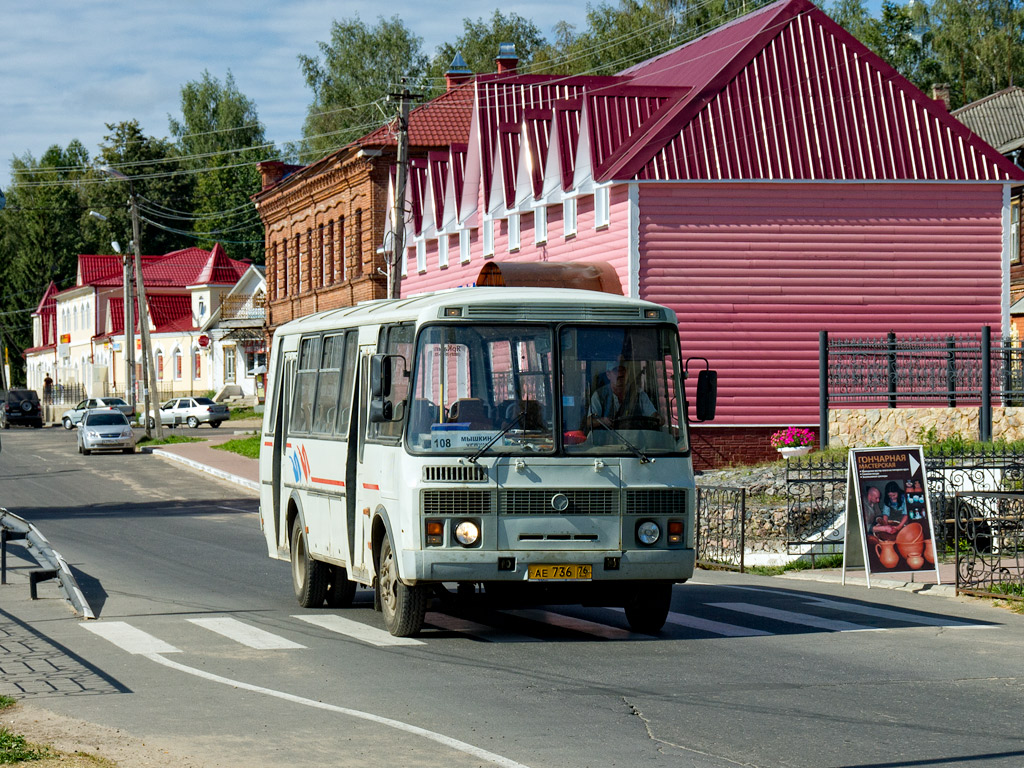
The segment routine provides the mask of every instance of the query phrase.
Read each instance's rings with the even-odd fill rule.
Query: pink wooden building
[[[403,296],[473,283],[486,262],[601,261],[614,266],[625,294],[668,304],[678,313],[683,354],[707,358],[719,372],[719,410],[715,422],[694,427],[696,457],[707,466],[770,457],[767,434],[786,425],[818,426],[818,331],[844,336],[976,333],[986,323],[997,333],[1008,326],[1012,188],[1024,175],[807,0],[780,0],[679,48],[611,77],[568,77],[509,73],[477,76],[470,140],[413,162],[408,187]]]

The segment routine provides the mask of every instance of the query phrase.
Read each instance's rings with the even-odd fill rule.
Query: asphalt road
[[[212,765],[253,768],[275,765],[517,766],[571,768],[610,766],[786,767],[1021,766],[1024,762],[1020,715],[1024,708],[1024,617],[975,601],[709,571],[676,588],[671,622],[660,637],[631,634],[618,610],[559,607],[509,612],[434,607],[416,644],[392,645],[366,591],[351,609],[302,610],[292,597],[287,564],[267,558],[253,495],[149,455],[81,455],[75,452],[74,433],[57,428],[0,432],[0,505],[34,522],[74,569],[99,620],[84,623],[71,614],[52,585],[40,585],[41,600],[30,602],[19,548],[9,548],[15,581],[0,588],[0,692],[60,713],[111,726]]]

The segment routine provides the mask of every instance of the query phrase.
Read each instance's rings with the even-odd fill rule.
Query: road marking
[[[822,598],[812,598],[805,601],[812,604],[852,613],[900,621],[920,625],[952,628],[963,627],[986,628],[991,625],[975,624],[943,617],[922,616],[905,612],[831,600]]]
[[[303,649],[305,646],[242,622],[230,617],[203,617],[188,619],[189,622],[214,632],[253,649],[264,650]]]
[[[427,739],[472,756],[506,768],[529,768],[523,764],[456,739],[413,725],[358,710],[341,707],[246,683],[217,675],[167,659],[155,652],[144,656],[161,665],[210,681],[226,685],[234,688],[258,693],[291,702],[372,722]]]
[[[180,650],[157,638],[124,622],[113,621],[109,622],[84,623],[79,626],[107,640],[130,654],[145,655],[164,653],[180,653]]]
[[[771,636],[775,633],[762,630],[739,626],[670,611],[665,622],[671,624],[700,630],[728,637]],[[611,609],[624,614],[624,609],[619,607],[612,607]]]
[[[504,643],[541,642],[539,638],[502,631],[498,628],[446,614],[431,612],[427,614],[427,622],[432,626],[445,630],[474,636],[491,642]]]
[[[746,603],[709,603],[711,606],[738,612],[762,617],[786,623],[838,632],[849,631],[878,631],[878,628],[865,626],[839,620],[833,620],[807,614],[778,609]]]
[[[402,646],[425,645],[423,641],[412,638],[395,637],[386,631],[369,626],[340,616],[328,614],[329,615],[296,615],[292,617],[334,632],[377,646]]]
[[[502,612],[554,626],[593,635],[607,639],[624,640],[631,640],[650,639],[649,635],[635,633],[622,629],[595,622],[537,609],[522,609]]]

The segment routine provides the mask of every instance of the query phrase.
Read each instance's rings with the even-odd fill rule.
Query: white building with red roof
[[[160,256],[142,256],[142,265],[159,398],[180,394],[203,394],[221,389],[227,383],[239,386],[239,394],[255,394],[254,378],[245,376],[246,347],[225,337],[229,333],[211,324],[211,318],[223,316],[223,298],[233,290],[252,265],[229,258],[218,243],[211,251],[192,247]],[[53,379],[55,396],[68,391],[80,395],[125,394],[123,265],[121,255],[79,255],[76,285],[61,291],[52,282],[34,313],[34,346],[26,351],[28,386],[42,392],[47,373]],[[141,351],[137,306],[135,311],[136,381],[141,381]],[[255,279],[247,283],[254,293],[265,295],[265,286]]]
[[[779,0],[655,58],[610,77],[495,74],[475,78],[470,139],[412,162],[407,190],[403,296],[475,283],[485,263],[603,262],[615,269],[623,294],[667,304],[678,314],[683,357],[704,357],[720,372],[716,421],[694,427],[694,449],[705,466],[769,457],[768,435],[779,427],[819,425],[818,331],[836,336],[977,334],[985,324],[998,334],[1008,328],[1010,272],[1014,239],[1010,202],[1023,173],[807,0]]]

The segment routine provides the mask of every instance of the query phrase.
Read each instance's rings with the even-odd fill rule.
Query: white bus
[[[348,606],[358,584],[372,587],[389,632],[402,637],[419,632],[431,597],[482,593],[490,602],[574,603],[623,606],[631,628],[657,633],[666,621],[673,584],[686,581],[694,570],[695,485],[688,441],[678,330],[674,313],[658,304],[590,291],[491,287],[469,288],[326,311],[282,325],[274,335],[262,435],[260,519],[271,557],[290,560],[295,593],[302,607]],[[696,405],[699,419],[714,415],[714,372],[702,369]]]

